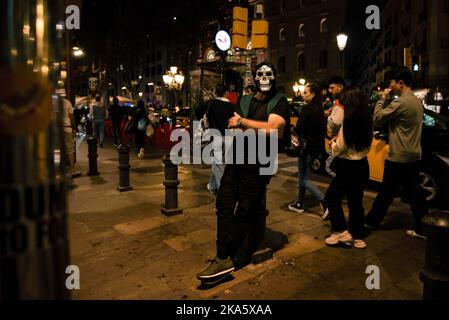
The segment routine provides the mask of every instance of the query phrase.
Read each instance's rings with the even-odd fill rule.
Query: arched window
[[[328,55],[327,50],[323,50],[320,52],[319,63],[319,68],[321,69],[325,69],[327,68],[328,60]]]
[[[300,52],[297,57],[297,69],[300,73],[301,72],[305,71],[305,54],[302,52]]]
[[[305,24],[303,23],[301,23],[298,28],[298,37],[300,38],[305,37],[306,33],[305,35]]]
[[[284,56],[283,56],[281,57],[280,57],[278,61],[278,65],[279,73],[285,73],[286,67],[286,61]]]
[[[327,33],[328,31],[328,23],[327,18],[323,18],[321,21],[320,26],[320,32],[323,33]]]
[[[285,28],[281,28],[279,32],[279,40],[281,41],[285,41],[286,39],[286,33]]]

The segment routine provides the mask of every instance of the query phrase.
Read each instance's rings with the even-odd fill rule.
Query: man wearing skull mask
[[[216,206],[217,210],[217,256],[204,271],[198,274],[197,278],[204,282],[212,282],[227,276],[238,267],[244,265],[258,248],[260,239],[256,241],[257,226],[261,219],[265,219],[266,209],[266,189],[274,172],[269,175],[262,175],[260,169],[265,166],[256,159],[250,159],[254,156],[249,150],[248,143],[245,143],[245,164],[227,164],[218,194]],[[283,132],[289,132],[290,122],[289,105],[285,95],[276,93],[276,69],[269,63],[265,62],[258,65],[253,75],[257,90],[255,94],[243,96],[237,106],[234,115],[229,121],[229,129],[241,129],[246,132],[250,130],[255,131],[258,140],[257,144],[267,142],[265,151],[269,149],[270,136],[278,138],[271,130],[278,130],[280,138]],[[264,135],[257,136],[261,129]],[[277,150],[272,150],[268,152],[275,152],[277,157]]]

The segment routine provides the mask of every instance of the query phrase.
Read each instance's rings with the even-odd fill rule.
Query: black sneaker
[[[204,271],[196,275],[199,280],[206,281],[208,281],[215,278],[219,277],[226,276],[233,272],[235,269],[233,261],[229,258],[226,260],[222,260],[217,257],[216,257]]]
[[[304,207],[303,207],[302,203],[297,200],[294,201],[288,205],[288,209],[291,211],[298,213],[304,213],[305,211]]]

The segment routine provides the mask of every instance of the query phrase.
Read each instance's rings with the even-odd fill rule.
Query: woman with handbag
[[[327,214],[327,207],[324,194],[315,186],[309,178],[309,165],[313,157],[324,153],[325,132],[326,128],[320,90],[316,84],[311,83],[306,85],[303,95],[304,102],[308,103],[303,108],[299,116],[297,124],[294,130],[298,137],[298,142],[299,160],[298,165],[299,173],[299,190],[298,199],[289,204],[289,210],[302,214],[305,210],[303,203],[305,196],[307,190],[319,201],[322,209],[323,219]]]
[[[359,249],[365,249],[367,246],[364,240],[364,212],[363,201],[364,189],[369,179],[369,166],[367,158],[372,142],[373,132],[372,128],[373,120],[369,109],[368,100],[358,87],[353,86],[345,89],[340,96],[340,103],[345,107],[345,112],[343,124],[337,136],[331,143],[331,147],[334,157],[333,163],[336,175],[329,187],[326,195],[333,232],[325,241],[326,245],[333,246],[341,244],[352,246]],[[346,222],[341,202],[346,195],[349,209],[349,228]]]

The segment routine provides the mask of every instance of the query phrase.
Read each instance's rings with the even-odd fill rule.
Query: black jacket
[[[298,136],[306,140],[308,144],[307,146],[306,153],[315,156],[325,152],[325,138],[326,126],[324,112],[323,108],[321,103],[315,103],[311,102],[313,103],[308,104],[303,107],[298,119],[295,130]]]

